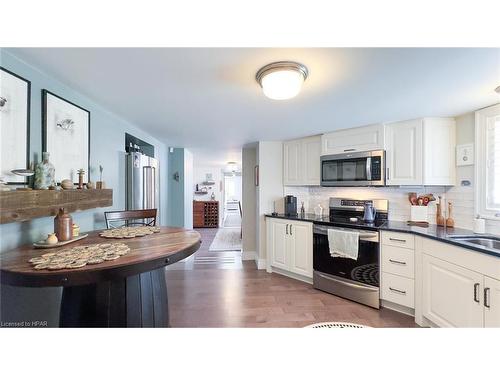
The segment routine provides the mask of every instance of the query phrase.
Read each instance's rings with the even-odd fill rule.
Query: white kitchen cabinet
[[[286,271],[295,274],[311,278],[313,273],[312,256],[313,239],[312,230],[312,223],[291,220],[267,218],[267,248],[269,264],[274,268]]]
[[[326,155],[366,151],[379,150],[384,149],[384,124],[376,124],[356,128],[341,130],[325,134],[321,136],[321,151],[322,155]]]
[[[386,183],[389,185],[422,185],[422,175],[423,129],[421,120],[411,120],[386,125]]]
[[[456,147],[456,128],[454,119],[442,118],[434,118],[432,119],[423,119],[423,125],[424,129],[423,134],[423,185],[455,185],[456,176],[455,149]]]
[[[284,185],[293,186],[320,185],[320,166],[321,140],[321,136],[315,136],[284,142],[283,147],[283,177]]]
[[[267,225],[268,237],[268,249],[270,257],[270,261],[272,266],[285,269],[287,268],[289,263],[288,244],[288,222],[284,220],[269,220]]]
[[[455,120],[446,118],[425,118],[385,124],[386,154],[386,185],[455,185]]]
[[[496,328],[500,327],[500,281],[486,276],[484,278],[484,286],[483,303],[485,307],[484,312],[484,326],[490,328],[496,327]]]
[[[425,317],[434,323],[441,327],[483,327],[484,322],[483,301],[483,275],[465,268],[456,265],[424,254],[422,259],[423,281],[422,310]]]
[[[313,254],[312,249],[313,242],[312,233],[312,227],[310,223],[305,223],[296,221],[290,224],[289,229],[289,238],[290,266],[289,271],[298,274],[308,277],[313,277],[313,272],[312,259]]]
[[[284,142],[283,146],[284,154],[283,162],[284,164],[283,168],[284,174],[284,185],[299,185],[301,182],[301,170],[302,172],[301,163],[301,144],[300,140]],[[318,162],[318,168],[319,166],[319,160]]]

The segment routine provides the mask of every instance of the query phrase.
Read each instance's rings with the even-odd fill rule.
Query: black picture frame
[[[87,131],[88,135],[88,149],[87,168],[86,172],[87,178],[87,182],[90,182],[90,166],[91,150],[90,146],[91,132],[91,112],[83,107],[64,98],[46,89],[42,89],[42,148],[42,152],[51,152],[47,150],[48,123],[47,120],[47,96],[50,95],[88,113],[88,129]],[[55,165],[56,170],[58,165]],[[77,184],[75,181],[74,183],[76,186]]]
[[[27,105],[26,128],[26,169],[30,169],[30,132],[31,110],[31,81],[9,70],[2,66],[0,66],[0,70],[17,78],[27,83]],[[9,185],[25,185],[27,182],[5,182]]]

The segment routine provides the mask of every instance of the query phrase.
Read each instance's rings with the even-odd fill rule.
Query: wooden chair
[[[116,211],[105,212],[105,219],[107,228],[114,228],[126,226],[132,226],[136,225],[143,226],[156,226],[157,209],[144,209],[142,210],[138,210]],[[115,222],[122,222],[123,224],[117,226],[113,224]]]

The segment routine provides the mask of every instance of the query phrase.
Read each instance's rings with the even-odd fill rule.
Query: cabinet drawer
[[[382,254],[381,258],[382,262],[382,272],[386,272],[397,275],[402,276],[409,278],[414,278],[414,251],[409,249],[401,248],[389,245],[382,245]]]
[[[382,231],[381,237],[382,239],[382,244],[384,244],[410,249],[414,249],[414,235],[410,234],[394,232],[386,231]]]
[[[404,306],[411,308],[414,308],[414,280],[405,277],[393,275],[388,273],[382,272],[381,295],[381,299],[388,301]]]

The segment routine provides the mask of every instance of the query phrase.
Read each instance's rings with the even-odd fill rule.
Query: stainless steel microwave
[[[331,155],[326,155],[321,157],[321,186],[385,186],[385,150],[372,151],[351,153]]]

